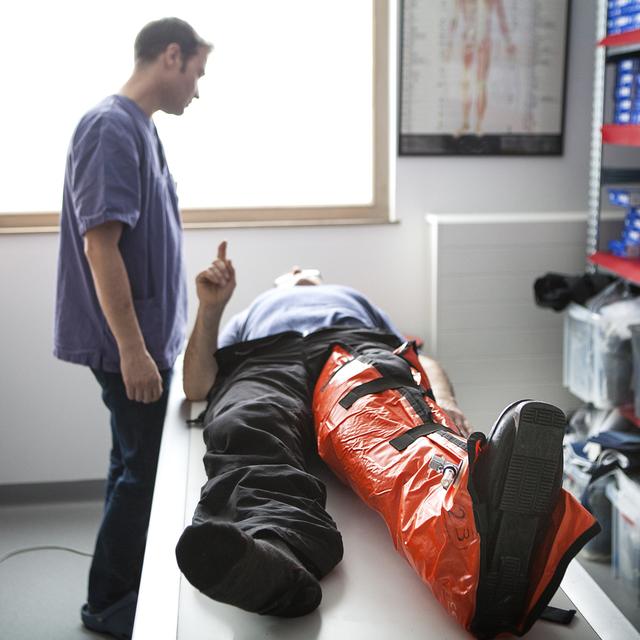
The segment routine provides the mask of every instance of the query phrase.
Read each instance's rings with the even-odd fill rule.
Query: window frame
[[[393,222],[390,195],[391,160],[390,155],[390,107],[391,103],[390,84],[390,33],[393,23],[390,13],[390,0],[373,0],[373,66],[372,70],[373,104],[372,202],[365,205],[239,208],[203,209],[182,209],[183,228],[188,229],[195,228],[328,225],[339,224],[381,224]],[[38,213],[10,213],[0,214],[0,234],[19,233],[47,233],[59,231],[59,214],[48,212]]]

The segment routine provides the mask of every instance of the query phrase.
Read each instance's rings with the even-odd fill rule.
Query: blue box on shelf
[[[632,217],[626,216],[624,223],[624,230],[640,230],[640,219],[636,217]]]
[[[637,83],[636,78],[638,77],[631,71],[624,71],[618,70],[615,81],[615,87],[616,89],[627,86],[630,87]]]
[[[625,110],[615,110],[613,120],[614,124],[631,124],[631,113],[629,110],[623,111]]]
[[[608,244],[608,248],[610,253],[617,257],[627,257],[626,252],[626,246],[622,240],[610,240]]]
[[[625,229],[622,235],[622,239],[628,244],[640,244],[640,230],[636,229]]]
[[[619,18],[627,16],[631,16],[639,12],[640,12],[640,7],[636,6],[632,6],[634,7],[624,9],[620,8],[611,10],[608,13],[608,24],[612,23],[614,27],[616,26],[624,31],[629,23],[627,21],[621,25],[616,25],[615,20]]]
[[[609,187],[608,192],[609,202],[614,205],[628,207],[640,207],[640,187],[623,187],[617,188]]]
[[[640,26],[640,14],[637,10],[633,11],[630,10],[626,13],[608,19],[607,22],[608,33],[616,32],[620,33],[636,29]]]
[[[617,109],[614,111],[613,122],[615,124],[626,124],[635,125],[640,124],[640,110],[634,109]]]
[[[617,68],[622,71],[626,71],[631,72],[637,71],[640,66],[640,61],[636,58],[625,58],[620,60],[619,60],[617,64]]]
[[[615,88],[614,94],[614,98],[616,101],[616,105],[618,100],[631,99],[634,97],[635,93],[634,89],[636,85],[623,85]]]
[[[608,5],[608,17],[613,18],[618,16],[636,12],[640,9],[639,4],[637,0],[609,0]]]

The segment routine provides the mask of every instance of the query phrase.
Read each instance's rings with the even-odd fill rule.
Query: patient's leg
[[[255,540],[235,526],[227,523],[208,522],[186,528],[179,542],[177,552],[180,567],[193,585],[211,598],[256,613],[286,617],[300,616],[311,612],[319,605],[322,595],[319,583],[301,564],[283,543]]]
[[[304,363],[295,353],[278,354],[269,351],[245,357],[222,378],[205,420],[204,440],[207,446],[204,462],[208,477],[190,527],[185,531],[177,549],[179,566],[193,584],[215,599],[224,601],[230,583],[234,584],[233,604],[255,611],[281,611],[276,615],[300,615],[292,612],[319,603],[315,579],[326,575],[342,558],[342,540],[333,520],[325,510],[326,494],[324,485],[305,469],[305,451],[314,447],[314,435],[310,415],[310,398]],[[267,585],[260,582],[264,567],[268,567],[274,582]],[[259,592],[257,599],[250,597],[251,590]],[[264,594],[271,594],[270,603],[263,599]],[[290,603],[281,606],[281,598]]]

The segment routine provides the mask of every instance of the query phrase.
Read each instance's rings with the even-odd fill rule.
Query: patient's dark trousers
[[[342,540],[335,523],[325,509],[326,493],[323,483],[307,471],[307,464],[315,454],[315,436],[311,406],[314,383],[334,344],[389,351],[399,345],[397,337],[363,329],[328,329],[303,337],[299,333],[290,332],[221,349],[215,354],[220,368],[204,420],[204,438],[207,449],[203,462],[209,479],[203,488],[193,519],[194,526],[207,521],[231,522],[255,538],[285,541],[310,572],[319,578],[327,574],[342,558]]]

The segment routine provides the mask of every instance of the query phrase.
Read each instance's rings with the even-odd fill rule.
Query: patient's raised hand
[[[217,257],[208,268],[199,273],[196,278],[196,286],[198,298],[201,304],[206,307],[224,307],[232,295],[236,285],[235,271],[233,266],[231,260],[226,258],[227,242],[223,240],[218,247]]]

